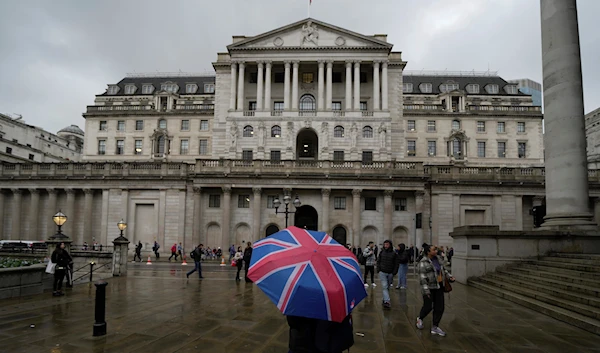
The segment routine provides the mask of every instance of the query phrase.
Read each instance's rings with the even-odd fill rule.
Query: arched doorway
[[[265,233],[265,237],[267,237],[279,231],[279,227],[276,225],[269,225],[266,229]]]
[[[410,243],[408,235],[408,231],[406,227],[402,226],[398,226],[393,230],[393,234],[392,239],[394,247],[395,247],[401,243],[404,243],[408,248]]]
[[[298,133],[296,146],[297,158],[299,160],[316,160],[318,155],[318,137],[315,131],[309,128],[304,128]]]
[[[294,224],[296,227],[303,228],[310,230],[318,231],[318,214],[315,208],[309,205],[305,205],[296,209],[295,214],[294,220]]]
[[[252,241],[251,230],[248,224],[244,223],[238,225],[235,231],[235,244],[236,248],[246,242],[251,241]]]
[[[341,226],[336,226],[333,230],[332,235],[333,239],[342,245],[346,246],[347,242],[347,232],[345,228]]]

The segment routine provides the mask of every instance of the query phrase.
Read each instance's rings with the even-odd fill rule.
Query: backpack
[[[315,346],[319,351],[331,353],[338,353],[347,350],[354,345],[354,337],[352,319],[352,315],[350,314],[340,323],[321,320],[317,323],[315,335]]]
[[[407,250],[405,250],[400,253],[399,254],[399,262],[402,264],[407,264],[409,261],[409,255]]]
[[[361,250],[358,254],[357,258],[359,263],[362,265],[366,265],[366,258],[364,256],[362,251]]]

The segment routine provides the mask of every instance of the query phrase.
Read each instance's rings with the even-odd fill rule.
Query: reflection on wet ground
[[[129,265],[128,276],[108,279],[106,316],[108,335],[101,337],[93,337],[95,286],[77,285],[63,297],[52,297],[50,293],[0,301],[0,352],[203,352],[220,353],[263,352],[286,353],[288,334],[284,317],[255,285],[234,282],[234,268],[211,265],[204,266],[204,280],[199,280],[195,274],[186,279],[185,272],[191,268],[175,264],[159,263],[150,266],[138,263]],[[440,326],[448,333],[447,337],[432,336],[429,332],[431,315],[425,321],[425,330],[415,329],[414,322],[421,305],[418,283],[410,276],[408,290],[392,290],[392,309],[383,311],[381,307],[381,287],[367,289],[370,295],[354,311],[355,332],[364,333],[364,337],[356,336],[352,353],[373,352],[510,352],[528,353],[600,352],[600,337],[475,289],[456,284],[453,292],[446,296],[446,309]]]

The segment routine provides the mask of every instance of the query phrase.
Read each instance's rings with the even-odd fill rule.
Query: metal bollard
[[[106,290],[107,282],[102,281],[94,284],[96,287],[95,317],[95,322],[93,326],[93,336],[101,336],[106,335],[107,331],[107,325],[105,319],[105,302]]]
[[[90,280],[89,278],[90,283],[92,282],[93,274],[93,267],[95,264],[95,262],[93,261],[91,262],[90,263]]]

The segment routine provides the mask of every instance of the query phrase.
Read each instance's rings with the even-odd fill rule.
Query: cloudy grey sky
[[[114,0],[92,1],[70,0],[34,0],[12,1],[6,0],[0,3],[0,113],[21,113],[27,122],[54,131],[70,124],[85,125],[81,114],[87,106],[93,104],[94,96],[104,91],[108,83],[116,83],[129,72],[167,72],[171,71],[202,72],[211,69],[217,52],[225,50],[233,35],[256,35],[307,17],[307,0],[171,0]],[[408,62],[407,70],[496,70],[504,79],[525,78],[542,82],[539,0],[313,0],[311,17],[364,34],[387,33],[389,40]],[[586,113],[600,106],[600,33],[597,29],[597,17],[600,12],[600,0],[579,0],[578,4]]]

